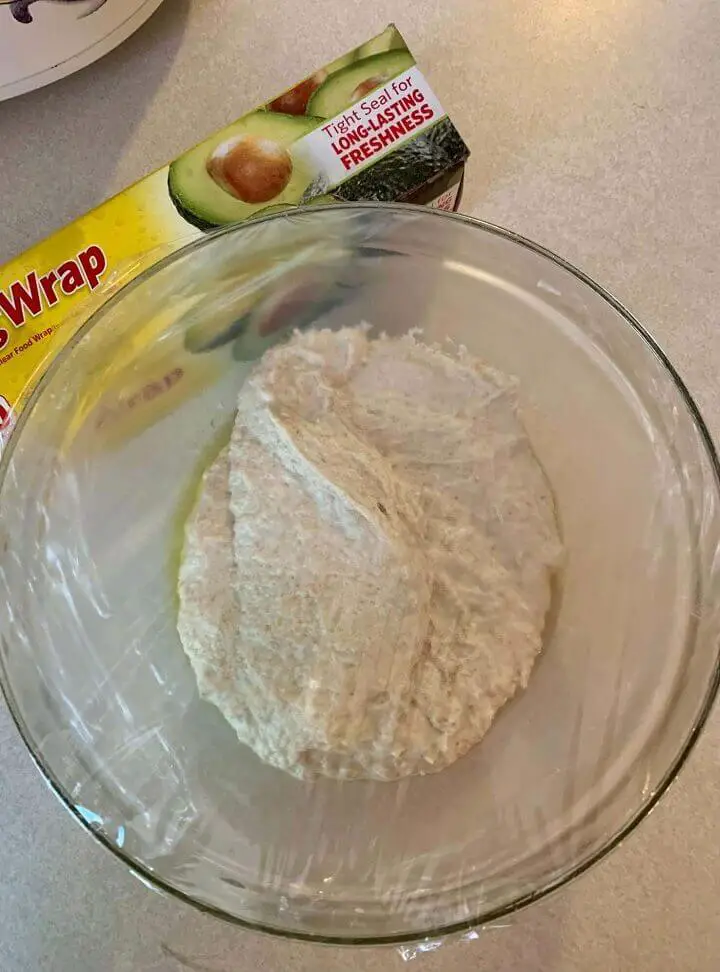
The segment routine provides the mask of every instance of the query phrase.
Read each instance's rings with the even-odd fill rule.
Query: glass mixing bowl
[[[3,688],[23,737],[54,790],[105,846],[148,882],[221,917],[279,934],[335,943],[402,942],[489,922],[556,889],[610,851],[646,814],[677,773],[704,722],[718,686],[719,576],[718,460],[698,410],[663,353],[628,312],[584,275],[533,243],[476,220],[410,207],[369,205],[311,209],[275,216],[209,235],[158,264],[112,297],[59,355],[31,398],[3,456],[0,501],[1,672]],[[555,491],[567,556],[541,655],[526,691],[503,709],[483,743],[442,773],[392,783],[299,781],[261,763],[236,737],[214,706],[201,701],[176,632],[175,578],[182,527],[202,470],[226,438],[237,392],[254,357],[291,327],[356,325],[363,321],[392,336],[420,326],[426,342],[450,339],[519,379],[525,424]]]

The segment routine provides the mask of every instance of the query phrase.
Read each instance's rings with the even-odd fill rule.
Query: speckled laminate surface
[[[424,0],[402,5],[383,0],[361,5],[322,0],[253,5],[245,0],[169,0],[137,35],[101,62],[56,85],[0,106],[0,260],[4,260],[303,75],[395,19],[401,26],[432,83],[474,152],[462,209],[530,235],[584,268],[624,300],[665,346],[700,404],[713,433],[720,438],[720,322],[718,318],[720,229],[720,126],[718,122],[720,4],[707,0]],[[5,710],[0,707],[0,968],[4,972],[307,972],[388,972],[403,966],[395,951],[340,952],[278,942],[235,931],[146,891],[63,812],[30,763]],[[720,954],[720,716],[717,711],[682,777],[656,811],[618,851],[574,886],[471,944],[452,945],[417,961],[424,972],[671,972],[715,972]]]

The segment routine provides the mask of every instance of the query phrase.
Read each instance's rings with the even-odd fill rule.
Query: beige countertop
[[[720,87],[720,5],[712,0],[431,0],[353,4],[327,0],[252,4],[243,0],[170,0],[126,45],[77,76],[0,106],[1,262],[319,65],[396,19],[473,152],[462,209],[534,238],[588,271],[626,303],[665,346],[700,404],[712,432],[720,440],[720,273],[720,127],[717,116]],[[250,972],[334,972],[339,969],[380,972],[403,967],[396,952],[320,950],[241,933],[145,890],[71,820],[46,788],[28,758],[5,709],[0,710],[0,972]],[[641,828],[607,860],[570,888],[472,943],[452,945],[417,960],[425,972],[458,972],[469,969],[535,972],[715,972],[720,952],[720,715],[717,711],[679,781]]]

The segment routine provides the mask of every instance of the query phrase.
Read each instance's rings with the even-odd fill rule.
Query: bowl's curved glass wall
[[[226,916],[279,932],[322,939],[375,941],[414,937],[497,915],[555,886],[596,858],[644,812],[673,775],[706,712],[718,678],[718,484],[714,453],[692,403],[652,343],[606,296],[560,262],[502,232],[471,221],[407,207],[365,206],[284,214],[211,236],[162,263],[110,300],[58,359],[23,416],[3,461],[0,505],[1,671],[10,705],[33,752],[59,792],[98,835],[148,878]],[[555,490],[568,555],[543,652],[526,692],[503,710],[485,742],[440,775],[390,783],[302,783],[260,763],[211,706],[200,701],[175,629],[174,579],[183,523],[200,473],[227,433],[236,394],[254,357],[290,326],[337,326],[364,323],[393,335],[421,327],[424,341],[453,340],[520,380],[525,422]]]

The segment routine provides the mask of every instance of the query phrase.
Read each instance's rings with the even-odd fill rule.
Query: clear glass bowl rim
[[[575,863],[549,882],[499,907],[464,920],[417,934],[405,933],[384,936],[362,937],[310,934],[244,919],[207,904],[180,890],[125,853],[83,817],[51,770],[43,760],[18,709],[0,655],[0,687],[13,721],[37,768],[51,790],[79,824],[144,883],[154,890],[235,926],[275,937],[329,945],[363,946],[402,945],[464,933],[507,917],[561,889],[609,855],[641,822],[659,802],[679,775],[708,720],[720,688],[720,649],[718,645],[712,675],[697,717],[677,754],[656,788],[616,832],[595,851]],[[642,340],[659,361],[680,395],[692,418],[711,467],[717,494],[720,499],[720,459],[701,413],[685,384],[661,347],[623,303],[581,270],[545,247],[513,231],[475,217],[407,204],[370,202],[326,205],[306,208],[301,211],[277,213],[252,220],[250,224],[233,224],[208,233],[158,261],[123,286],[96,310],[63,347],[34,388],[0,457],[0,506],[6,473],[23,429],[37,402],[66,357],[110,307],[161,270],[219,237],[243,232],[245,227],[298,215],[304,218],[321,219],[323,211],[339,212],[376,211],[448,220],[503,239],[547,260],[572,276],[606,302]]]

